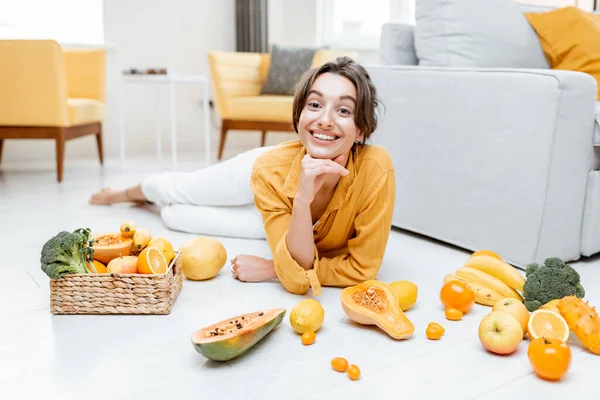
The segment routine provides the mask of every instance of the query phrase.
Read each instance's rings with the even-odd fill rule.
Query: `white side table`
[[[160,106],[159,93],[160,85],[169,85],[169,90],[170,110],[171,142],[173,169],[177,171],[177,130],[176,115],[175,88],[175,84],[202,84],[204,95],[203,103],[204,121],[205,159],[208,166],[211,162],[211,141],[208,80],[207,76],[197,75],[188,76],[168,75],[122,75],[122,79],[120,99],[120,155],[122,168],[125,167],[125,114],[123,102],[125,86],[129,83],[142,84],[150,84],[156,86],[156,98],[157,110]],[[162,133],[160,127],[160,113],[157,111],[156,122],[157,158],[162,162]]]

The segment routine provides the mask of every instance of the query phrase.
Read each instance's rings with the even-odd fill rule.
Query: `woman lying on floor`
[[[376,278],[381,265],[389,235],[395,198],[395,184],[393,166],[389,153],[381,147],[363,144],[377,127],[376,109],[378,104],[376,91],[365,68],[345,56],[308,72],[300,84],[293,103],[293,124],[299,139],[275,146],[253,149],[221,163],[190,173],[162,173],[147,177],[141,184],[122,191],[104,189],[90,198],[91,204],[112,204],[122,202],[152,202],[161,207],[161,217],[170,229],[200,234],[252,238],[266,238],[273,254],[273,260],[247,255],[238,255],[232,262],[232,275],[239,280],[256,282],[277,278],[289,292],[305,294],[311,286],[314,294],[320,292],[320,285],[346,287]]]

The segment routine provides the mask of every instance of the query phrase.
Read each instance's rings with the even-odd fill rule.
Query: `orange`
[[[96,272],[90,267],[90,263],[89,259],[86,263],[86,267],[89,273],[93,274],[95,273],[102,274],[107,272],[107,267],[103,264],[100,262],[96,260],[92,260],[93,267],[95,268]]]
[[[472,307],[475,301],[474,293],[464,282],[453,280],[444,284],[440,292],[440,299],[445,308],[454,308],[459,310],[464,314],[468,312]]]
[[[565,343],[555,339],[535,339],[529,344],[528,351],[528,356],[530,363],[533,368],[536,375],[543,379],[552,380],[560,380],[566,374],[570,367],[572,357],[570,347]]]
[[[152,239],[148,242],[147,247],[154,247],[160,250],[163,254],[168,264],[175,258],[175,252],[172,245],[166,238],[162,237],[158,237]]]
[[[165,274],[167,267],[167,262],[163,254],[159,249],[152,247],[147,247],[139,254],[137,262],[137,272],[141,274]]]
[[[549,310],[538,309],[531,314],[528,323],[528,334],[532,340],[540,338],[553,339],[557,339],[565,343],[569,339],[570,330],[566,321],[561,315]]]

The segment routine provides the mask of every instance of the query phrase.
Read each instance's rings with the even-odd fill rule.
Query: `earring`
[[[357,139],[353,142],[356,144],[357,144],[361,141],[358,139]]]

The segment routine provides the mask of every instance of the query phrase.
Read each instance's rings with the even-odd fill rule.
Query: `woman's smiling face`
[[[340,75],[328,72],[320,75],[316,78],[310,90],[299,119],[298,124],[299,139],[311,157],[321,159],[332,159],[340,155],[347,156],[356,140],[362,140],[362,135],[355,123],[355,115],[357,103],[357,90],[350,80]]]

